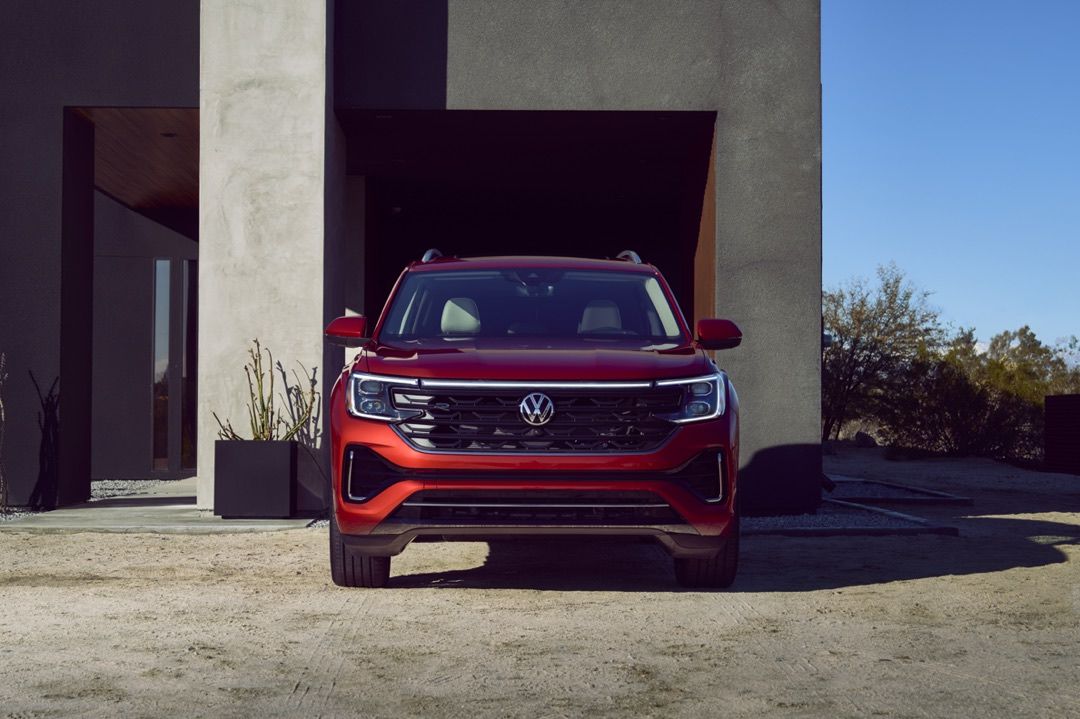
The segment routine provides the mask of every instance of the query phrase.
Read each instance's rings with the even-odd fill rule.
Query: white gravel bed
[[[91,483],[91,502],[114,497],[147,494],[164,485],[177,480],[96,480]]]
[[[97,480],[91,482],[91,496],[89,501],[93,502],[120,496],[139,495],[151,493],[155,489],[174,480]],[[37,510],[31,510],[23,508],[11,508],[0,511],[0,522],[15,521],[41,512]]]
[[[0,522],[14,521],[38,513],[37,511],[23,509],[7,509],[0,511]]]
[[[931,494],[899,487],[872,482],[855,482],[846,481],[835,483],[835,489],[826,495],[831,499],[866,498],[893,499],[927,498],[935,498]]]
[[[742,529],[748,532],[778,530],[820,529],[862,529],[866,528],[883,529],[917,528],[924,525],[897,516],[825,503],[823,503],[816,514],[786,515],[751,517],[744,517],[742,521]]]

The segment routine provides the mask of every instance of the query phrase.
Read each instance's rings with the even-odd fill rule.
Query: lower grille
[[[720,501],[726,496],[727,479],[724,473],[721,453],[715,449],[703,452],[682,467],[664,472],[606,471],[510,471],[488,470],[413,470],[397,466],[385,460],[367,446],[351,446],[346,449],[342,471],[342,492],[347,501],[362,502],[397,482],[411,479],[428,480],[556,481],[591,480],[607,481],[660,480],[668,481],[688,489],[705,501]],[[605,492],[601,494],[605,503],[619,493]],[[545,498],[557,495],[544,491]],[[518,491],[514,496],[521,497],[526,496]]]
[[[511,523],[545,523],[590,525],[647,524],[669,524],[683,522],[678,514],[659,497],[651,492],[576,492],[522,491],[496,492],[422,491],[414,494],[390,516],[395,521],[465,522],[470,524]]]

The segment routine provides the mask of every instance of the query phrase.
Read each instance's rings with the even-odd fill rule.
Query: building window
[[[152,414],[153,430],[153,462],[152,466],[155,471],[169,471],[169,391],[170,299],[171,259],[156,259],[154,268],[153,365],[153,410]]]
[[[196,380],[197,374],[197,328],[198,266],[196,260],[184,260],[183,265],[182,329],[183,333],[181,368],[181,468],[187,470],[196,468],[197,408]]]

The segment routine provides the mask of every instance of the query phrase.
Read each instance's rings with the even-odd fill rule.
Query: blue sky
[[[959,326],[974,326],[983,341],[998,332],[1028,324],[1049,343],[1080,332],[1080,0],[983,1],[875,0],[822,0],[824,283],[827,288],[855,275],[872,276],[877,265],[893,261],[920,287],[930,291],[945,320]]]

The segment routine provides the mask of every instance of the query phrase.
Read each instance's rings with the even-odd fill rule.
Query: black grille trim
[[[362,445],[351,445],[345,449],[342,468],[342,493],[345,500],[355,503],[362,503],[397,482],[413,479],[443,480],[566,481],[610,481],[661,480],[673,482],[693,492],[703,500],[712,502],[721,501],[728,495],[727,479],[720,450],[706,450],[682,466],[673,470],[654,472],[624,471],[541,471],[529,470],[513,471],[491,470],[416,470],[400,467],[385,460],[370,448]],[[513,497],[522,497],[525,490],[514,490]],[[554,498],[557,494],[549,494],[545,490],[545,496]],[[508,497],[508,492],[499,492],[499,496]],[[605,492],[604,498],[615,493]]]
[[[392,401],[397,409],[422,412],[418,417],[394,425],[394,429],[413,447],[424,452],[513,454],[520,453],[629,453],[653,451],[667,441],[677,429],[677,425],[661,417],[678,411],[686,391],[681,386],[635,389],[543,389],[555,404],[555,414],[550,422],[539,427],[529,425],[520,417],[518,405],[531,390],[496,388],[393,388]]]
[[[658,496],[650,492],[574,492],[516,491],[512,492],[452,491],[425,490],[414,494],[388,518],[393,522],[416,522],[465,523],[471,525],[500,524],[545,524],[597,526],[680,524],[685,521]]]

